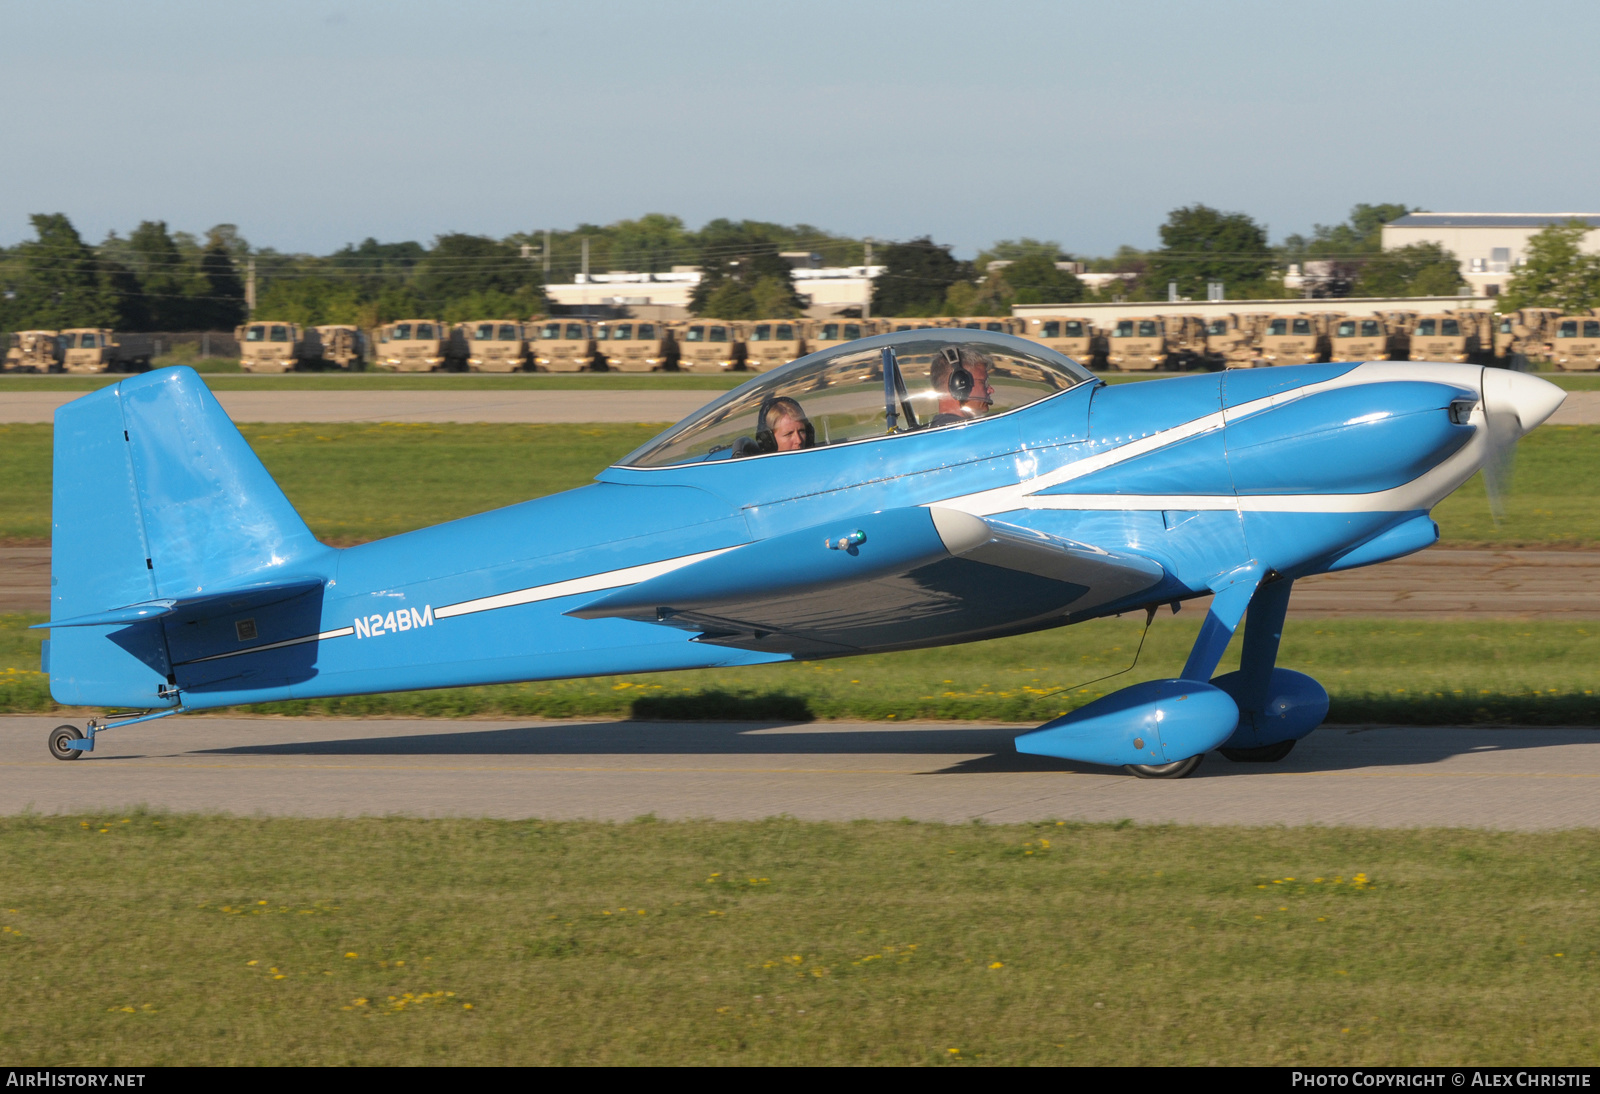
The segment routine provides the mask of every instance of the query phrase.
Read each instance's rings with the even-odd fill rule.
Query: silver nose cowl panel
[[[1525,435],[1550,417],[1566,398],[1566,392],[1550,382],[1528,374],[1500,368],[1484,368],[1481,392],[1488,415],[1514,417],[1519,427],[1518,435]]]

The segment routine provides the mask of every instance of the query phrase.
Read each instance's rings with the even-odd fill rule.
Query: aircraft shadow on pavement
[[[783,722],[693,722],[626,721],[517,727],[239,746],[207,751],[231,755],[594,755],[967,754],[1011,749],[1011,741],[1021,729],[955,726],[833,730]]]
[[[691,722],[630,721],[545,725],[249,745],[200,750],[208,754],[248,756],[422,756],[831,755],[959,755],[965,757],[928,774],[986,774],[1040,772],[1122,773],[1121,769],[1016,753],[1011,741],[1028,727],[937,726],[831,729],[823,725],[782,722]],[[1600,743],[1600,731],[1581,727],[1503,728],[1375,727],[1326,726],[1301,742],[1287,759],[1276,763],[1236,763],[1212,754],[1194,775],[1198,778],[1260,773],[1325,772],[1378,767],[1426,766],[1468,753]]]

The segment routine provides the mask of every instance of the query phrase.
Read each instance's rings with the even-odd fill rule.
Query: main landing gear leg
[[[1263,585],[1252,600],[1248,613],[1238,676],[1238,690],[1235,696],[1241,711],[1241,723],[1264,710],[1270,696],[1271,684],[1293,581],[1279,581]],[[1257,747],[1223,747],[1219,749],[1223,756],[1235,762],[1275,762],[1287,757],[1296,742],[1291,739]]]
[[[1239,723],[1234,733],[1218,750],[1233,762],[1263,763],[1278,762],[1289,755],[1297,740],[1313,731],[1325,719],[1329,704],[1327,693],[1317,681],[1303,674],[1275,667],[1292,586],[1290,580],[1263,584],[1250,605],[1239,670],[1210,681],[1234,698],[1239,709]]]

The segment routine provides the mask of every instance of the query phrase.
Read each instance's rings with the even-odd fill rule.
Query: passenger
[[[937,427],[961,422],[987,415],[992,407],[993,390],[989,383],[991,363],[985,354],[969,346],[946,346],[934,359],[931,370],[931,380],[939,397],[938,412],[930,424]]]
[[[814,428],[798,401],[787,397],[778,397],[767,400],[762,407],[758,417],[757,441],[762,452],[785,452],[812,448],[815,443]]]

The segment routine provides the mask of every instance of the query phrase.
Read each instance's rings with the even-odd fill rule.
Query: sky
[[[1356,202],[1400,202],[1436,211],[1597,211],[1600,144],[1591,138],[1600,92],[1600,5],[1562,0],[1337,0],[1100,0],[805,0],[591,0],[587,3],[389,0],[145,0],[0,0],[8,47],[0,64],[0,246],[31,238],[29,213],[65,212],[91,242],[150,218],[193,233],[229,221],[256,246],[321,254],[364,238],[423,241],[453,230],[494,236],[667,212],[695,227],[716,216],[811,224],[840,234],[898,240],[927,234],[965,257],[1001,238],[1052,238],[1077,255],[1111,254],[1120,244],[1154,247],[1168,210],[1195,202],[1253,215],[1274,238],[1341,221]]]

